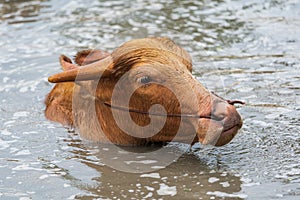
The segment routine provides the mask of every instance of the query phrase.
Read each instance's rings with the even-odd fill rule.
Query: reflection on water
[[[58,0],[40,1],[8,1],[0,0],[0,168],[0,198],[7,199],[86,199],[101,198],[118,199],[130,198],[135,199],[150,198],[200,199],[298,199],[300,195],[300,127],[300,80],[299,9],[300,5],[298,1],[255,0],[251,1],[179,1],[175,0],[157,1],[138,0],[132,1],[62,1]],[[220,148],[206,147],[196,145],[190,149],[186,145],[175,144],[167,149],[169,154],[181,152],[182,156],[167,167],[161,167],[155,158],[140,157],[129,158],[121,154],[128,150],[114,152],[112,147],[99,144],[93,144],[80,140],[76,134],[70,133],[64,128],[45,119],[43,115],[43,99],[52,86],[47,81],[46,77],[60,70],[57,59],[60,54],[74,55],[77,50],[88,48],[99,48],[110,51],[129,39],[148,36],[149,35],[169,36],[193,55],[195,74],[199,80],[211,90],[229,99],[240,99],[246,101],[247,105],[237,108],[244,119],[244,127],[230,144]],[[158,169],[147,173],[128,173],[112,168],[106,160],[116,158],[123,166],[135,164],[151,166]],[[135,148],[129,151],[143,151],[149,149]],[[148,147],[153,150],[159,147]]]
[[[244,198],[247,195],[239,194],[241,187],[241,181],[239,177],[226,171],[217,171],[213,168],[209,167],[206,162],[202,162],[197,156],[187,153],[167,167],[156,166],[157,170],[145,173],[127,173],[123,171],[116,170],[106,165],[109,157],[113,159],[117,156],[121,157],[122,161],[116,160],[121,166],[123,161],[129,165],[138,160],[141,167],[144,165],[156,165],[161,163],[155,163],[155,159],[150,160],[147,156],[128,157],[126,152],[130,151],[143,152],[148,150],[152,151],[153,147],[137,148],[131,148],[127,151],[111,152],[115,147],[108,145],[82,144],[75,140],[71,139],[66,141],[68,145],[76,147],[72,153],[75,155],[69,159],[80,159],[82,163],[98,172],[97,176],[91,178],[94,182],[87,184],[77,181],[75,186],[91,193],[87,195],[77,195],[76,198],[98,197],[109,198],[137,198],[135,199],[152,198],[157,199],[161,197],[171,197],[176,196],[177,199],[196,198],[196,199],[207,196],[214,195],[221,197],[230,197],[234,199]],[[72,177],[68,169],[59,169],[68,173],[65,176],[66,180],[78,180],[75,173]],[[178,144],[168,150],[171,152],[183,151]]]

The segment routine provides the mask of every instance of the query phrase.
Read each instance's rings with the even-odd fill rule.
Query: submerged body
[[[227,101],[204,88],[192,75],[192,62],[188,53],[168,38],[146,38],[128,41],[110,54],[99,50],[95,50],[79,52],[75,59],[76,65],[67,56],[61,56],[60,61],[64,72],[49,77],[50,82],[57,83],[45,99],[46,107],[45,114],[48,119],[67,125],[78,128],[81,136],[89,140],[122,145],[143,145],[154,142],[167,142],[174,141],[192,144],[198,142],[220,146],[229,143],[242,126],[242,120],[234,106],[234,101]]]

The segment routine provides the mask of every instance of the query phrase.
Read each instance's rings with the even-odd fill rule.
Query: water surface
[[[0,199],[11,199],[160,199],[299,199],[300,193],[300,65],[300,4],[297,0],[278,1],[274,0],[228,1],[179,1],[175,0],[155,1],[138,0],[130,1],[61,1],[57,0],[13,1],[0,0],[0,162]],[[122,157],[124,152],[113,152],[109,146],[82,141],[79,136],[58,124],[47,121],[44,116],[44,98],[53,86],[46,81],[48,76],[59,71],[58,57],[61,53],[72,56],[79,50],[90,48],[99,48],[110,51],[124,42],[134,38],[145,37],[151,35],[170,37],[189,52],[193,56],[195,74],[202,83],[211,90],[229,99],[240,99],[247,102],[246,106],[239,106],[238,110],[244,118],[244,126],[234,140],[224,147],[216,148],[197,145],[190,149],[182,144],[175,144],[167,149],[169,153],[179,153],[184,155],[167,167],[162,167],[154,160],[139,157],[141,165],[153,165],[154,171],[134,174],[116,170],[104,162],[107,157],[117,156]],[[143,149],[130,149],[130,151],[143,151]]]

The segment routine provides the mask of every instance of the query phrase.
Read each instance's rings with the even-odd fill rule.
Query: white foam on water
[[[73,194],[75,195],[71,195],[69,198],[68,196],[68,200],[72,200],[75,199],[78,194]]]
[[[12,143],[16,141],[15,140],[11,141],[7,141],[3,140],[0,138],[0,150],[3,150],[8,148],[9,146],[10,148],[10,144],[8,143]]]
[[[300,175],[300,169],[296,168],[298,169],[295,168],[292,168],[291,170],[287,172],[287,175],[293,176],[296,175]]]
[[[42,80],[44,79],[38,79],[40,80],[29,81],[21,80],[17,82],[15,80],[11,81],[11,84],[6,84],[2,86],[0,86],[0,92],[4,91],[7,92],[11,90],[12,89],[17,89],[20,91],[18,92],[24,93],[29,91],[33,92],[37,89],[39,84],[44,81]]]
[[[231,194],[223,192],[218,191],[214,191],[214,192],[209,191],[205,194],[210,195],[212,195],[223,198],[229,197],[227,198],[239,198],[244,199],[248,197],[248,195],[244,194]]]
[[[19,92],[24,93],[28,91],[28,87],[26,86],[22,87],[19,89]]]
[[[209,183],[214,183],[220,180],[219,178],[214,177],[210,177],[208,180]]]
[[[152,187],[148,186],[143,186],[149,191],[153,191],[156,190]]]
[[[147,157],[145,156],[137,156],[136,158],[140,159],[145,158]]]
[[[155,169],[164,169],[166,167],[164,166],[153,166],[150,168]]]
[[[117,152],[120,154],[130,154],[128,152],[121,150]]]
[[[9,79],[10,81],[10,78],[8,77],[3,77],[3,83],[7,83]]]
[[[29,172],[29,170],[40,171],[44,171],[44,169],[35,168],[31,167],[27,164],[22,164],[17,166],[11,169],[14,171],[24,171],[28,170]]]
[[[155,160],[143,160],[139,161],[124,161],[125,163],[129,165],[130,164],[134,164],[132,163],[139,164],[150,164],[157,163],[157,161]]]
[[[26,149],[27,150],[22,150],[16,153],[15,155],[18,156],[29,155],[32,153],[30,151]]]
[[[230,184],[227,180],[226,182],[220,182],[221,185],[225,188],[230,186]]]
[[[154,193],[150,192],[145,196],[142,198],[145,199],[150,198],[154,195],[152,194]]]
[[[148,174],[143,174],[139,176],[141,177],[154,178],[160,179],[160,174],[158,173],[152,173]]]
[[[42,180],[48,178],[50,176],[46,174],[44,175],[42,175],[38,178]]]
[[[2,130],[1,130],[0,134],[3,135],[8,136],[12,134],[11,132],[6,129]]]
[[[29,197],[20,197],[19,200],[31,200],[33,198]]]
[[[20,112],[15,112],[13,115],[13,119],[17,119],[23,117],[27,117],[30,113],[27,111],[18,111]]]
[[[161,182],[160,187],[157,191],[158,196],[159,195],[166,196],[174,196],[178,193],[177,192],[176,186],[169,186],[163,183],[162,184]]]
[[[259,182],[254,182],[252,183],[245,183],[241,185],[244,187],[249,187],[261,185],[260,184]]]
[[[26,131],[22,133],[25,135],[38,134],[38,132],[36,131]]]
[[[12,120],[4,122],[5,127],[6,126],[12,124],[16,122],[16,120]]]

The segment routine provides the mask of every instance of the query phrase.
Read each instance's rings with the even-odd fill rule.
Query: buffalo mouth
[[[228,128],[224,128],[219,137],[215,145],[213,146],[222,146],[230,142],[234,137],[237,133],[240,128],[242,127],[242,121],[239,122],[241,123],[232,126]]]

